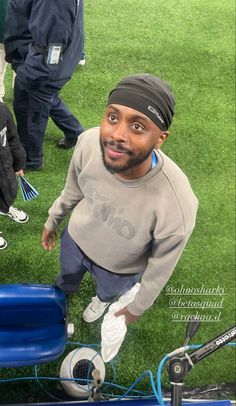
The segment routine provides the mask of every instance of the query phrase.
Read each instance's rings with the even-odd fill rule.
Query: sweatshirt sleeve
[[[80,175],[80,170],[77,163],[77,166],[75,162],[76,160],[76,150],[75,150],[71,161],[64,189],[59,197],[55,201],[52,206],[49,210],[49,216],[45,224],[45,228],[51,231],[54,231],[60,223],[66,216],[67,214],[71,212],[74,207],[83,199],[83,194],[79,186],[78,179],[79,173]]]
[[[135,315],[140,315],[152,305],[171,276],[178,261],[184,249],[191,234],[191,232],[188,234],[183,236],[175,235],[168,236],[159,240],[154,240],[152,251],[152,255],[149,259],[147,267],[143,275],[140,288],[133,301],[128,306],[128,310]]]
[[[17,71],[17,75],[19,82],[21,88],[27,91],[32,90],[36,90],[46,84],[50,77],[50,73],[58,69],[58,65],[62,62],[61,58],[58,64],[47,64],[45,54],[39,51],[38,46],[47,52],[49,45],[54,44],[61,45],[63,51],[70,40],[70,36],[72,31],[76,13],[76,1],[60,0],[61,1],[34,0],[32,3],[32,8],[30,12],[28,25],[32,38],[32,44],[29,45],[28,52],[24,64],[18,67]]]

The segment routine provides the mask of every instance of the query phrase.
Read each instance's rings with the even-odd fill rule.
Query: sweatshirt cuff
[[[129,312],[136,316],[140,316],[144,313],[145,309],[143,309],[143,307],[141,305],[137,304],[135,300],[133,302],[129,303],[127,307]]]
[[[44,226],[47,230],[52,232],[56,230],[58,225],[57,224],[55,220],[51,217],[48,217],[47,221],[45,222]]]

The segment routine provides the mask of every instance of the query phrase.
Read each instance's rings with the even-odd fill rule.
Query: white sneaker
[[[85,59],[81,59],[78,64],[78,65],[83,66],[85,65]]]
[[[7,247],[7,243],[5,239],[0,235],[0,250],[6,248]],[[1,235],[1,231],[0,233]]]
[[[6,215],[10,217],[15,221],[19,223],[25,223],[27,222],[29,218],[27,214],[21,210],[18,209],[11,206],[9,209],[10,210],[6,213],[4,213],[0,211],[0,215]]]
[[[103,314],[106,309],[111,303],[109,302],[101,302],[97,295],[94,297],[93,297],[91,302],[87,307],[83,313],[83,320],[89,323],[94,321],[100,318]]]

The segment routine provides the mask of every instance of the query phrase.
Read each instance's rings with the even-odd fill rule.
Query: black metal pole
[[[182,385],[172,384],[171,387],[171,406],[181,406],[182,402]]]

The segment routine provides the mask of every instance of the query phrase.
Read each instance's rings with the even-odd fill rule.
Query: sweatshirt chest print
[[[6,135],[7,129],[5,126],[0,132],[0,143],[2,147],[5,147],[6,145]]]
[[[124,218],[124,208],[117,208],[111,205],[110,200],[106,197],[101,195],[91,183],[85,181],[83,192],[85,197],[88,202],[91,209],[94,217],[99,217],[102,221],[106,222],[108,226],[112,228],[118,235],[128,240],[132,239],[135,235],[135,231],[133,226],[128,220]]]

